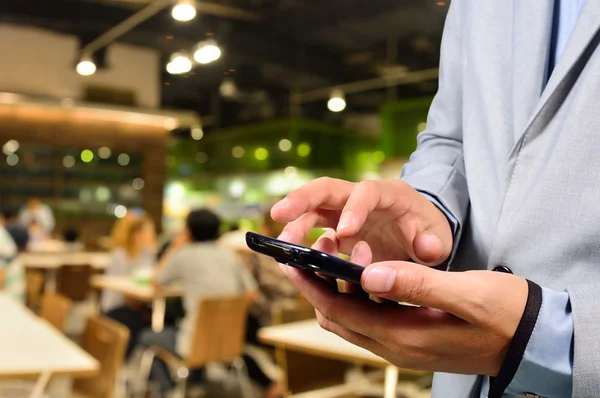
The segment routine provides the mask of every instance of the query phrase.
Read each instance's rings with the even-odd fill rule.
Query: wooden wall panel
[[[152,217],[159,227],[162,217],[163,191],[166,178],[165,158],[167,149],[168,132],[164,128],[153,125],[135,124],[84,119],[75,115],[67,109],[49,109],[20,106],[0,105],[0,146],[9,140],[15,139],[22,143],[34,143],[56,148],[74,148],[78,149],[108,147],[114,152],[123,152],[143,154],[142,173],[145,184],[142,194],[142,204],[148,215]],[[88,240],[107,233],[110,227],[106,221],[81,220],[77,223]],[[59,186],[65,181],[51,181],[54,187]],[[0,191],[4,183],[0,180]],[[59,228],[63,224],[57,219]]]

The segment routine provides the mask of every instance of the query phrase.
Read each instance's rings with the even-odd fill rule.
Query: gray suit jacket
[[[436,197],[460,221],[462,233],[451,267],[455,269],[490,269],[499,264],[507,265],[517,274],[548,288],[569,292],[574,318],[574,360],[573,397],[600,397],[600,0],[587,0],[578,22],[567,46],[544,89],[554,0],[452,0],[443,37],[439,91],[431,106],[426,129],[418,138],[418,148],[405,167],[403,179],[418,189]],[[478,396],[478,376],[439,374],[434,378],[433,397],[461,398]]]

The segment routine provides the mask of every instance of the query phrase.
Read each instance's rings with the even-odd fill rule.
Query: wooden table
[[[22,305],[14,301],[6,294],[0,293],[0,313],[2,317],[0,324],[0,380],[28,378],[36,378],[49,369],[52,373],[53,377],[60,376],[68,378],[78,378],[93,377],[99,372],[100,366],[99,362],[44,320],[38,317]]]
[[[56,292],[57,280],[57,275],[56,271],[63,266],[67,266],[88,265],[94,269],[99,270],[105,269],[110,265],[111,257],[109,253],[101,252],[71,252],[49,253],[31,253],[27,252],[20,255],[19,257],[24,267],[32,269],[37,269],[45,271],[45,291],[51,293]]]
[[[177,285],[158,290],[149,284],[143,284],[135,282],[131,277],[123,276],[110,276],[106,275],[102,276],[98,275],[91,278],[91,286],[97,289],[104,290],[111,290],[122,294],[130,298],[145,302],[152,303],[152,329],[157,332],[162,331],[164,324],[164,320],[166,305],[166,298],[175,297],[180,297],[182,293],[181,287]]]
[[[362,365],[368,365],[385,369],[385,377],[384,398],[395,398],[399,373],[399,369],[384,359],[362,348],[348,342],[336,335],[326,331],[319,326],[316,320],[305,321],[273,326],[260,329],[258,336],[260,341],[273,345],[278,348],[349,362]],[[403,369],[402,372],[417,375],[423,375],[426,373],[412,371]]]

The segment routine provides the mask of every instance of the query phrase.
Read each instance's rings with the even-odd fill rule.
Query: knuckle
[[[329,185],[336,180],[336,179],[329,177],[319,177],[312,181],[316,184],[321,185],[325,185],[325,186]]]
[[[355,190],[362,192],[370,192],[377,188],[378,184],[376,181],[370,180],[364,180],[366,181],[362,181],[357,184],[357,189]]]
[[[414,272],[410,273],[405,273],[399,277],[400,280],[404,281],[401,287],[399,294],[401,299],[406,302],[411,303],[420,303],[425,298],[427,291],[427,286],[426,279],[422,272]]]

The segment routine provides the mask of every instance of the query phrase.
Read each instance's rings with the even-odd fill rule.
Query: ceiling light
[[[201,64],[207,64],[213,62],[217,60],[221,57],[221,50],[218,46],[214,41],[204,41],[197,45],[193,55],[195,61]]]
[[[171,57],[169,62],[166,67],[167,72],[171,74],[181,74],[189,72],[192,68],[192,62],[188,56],[183,53],[174,53]]]
[[[172,8],[172,17],[176,20],[184,22],[192,20],[196,15],[195,0],[178,0],[176,5]]]
[[[343,111],[346,107],[345,95],[344,95],[343,91],[339,90],[334,90],[332,93],[330,98],[327,104],[329,110],[333,112],[339,112]]]
[[[76,65],[76,70],[78,74],[84,76],[88,76],[92,75],[96,72],[97,68],[91,57],[87,56],[83,56],[77,66]]]

